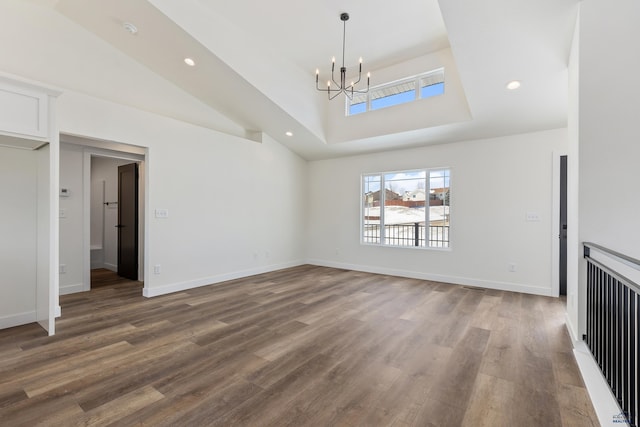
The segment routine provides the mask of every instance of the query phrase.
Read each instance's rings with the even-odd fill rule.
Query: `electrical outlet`
[[[66,218],[66,209],[59,209],[59,218]]]
[[[66,272],[66,265],[64,264],[60,264],[59,267],[59,274],[65,274]]]
[[[514,263],[510,263],[508,267],[508,271],[511,272],[516,272],[517,268],[517,265]]]
[[[161,273],[161,265],[157,264],[159,265],[154,265],[154,269],[153,267],[154,274],[156,274],[157,275]]]

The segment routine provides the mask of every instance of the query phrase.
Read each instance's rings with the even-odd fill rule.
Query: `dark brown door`
[[[135,163],[118,166],[118,226],[118,270],[118,275],[133,280],[138,280],[138,165]]]
[[[559,238],[560,249],[559,272],[559,283],[560,287],[559,292],[560,295],[567,295],[567,211],[567,163],[568,165],[567,156],[561,156],[560,183],[560,222],[559,227],[560,231]]]

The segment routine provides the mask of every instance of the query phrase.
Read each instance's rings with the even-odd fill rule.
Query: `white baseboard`
[[[59,291],[59,295],[65,295],[80,292],[85,292],[84,285],[81,283],[77,284],[60,286]]]
[[[192,280],[170,284],[154,287],[148,287],[145,281],[145,286],[143,289],[143,296],[148,297],[153,297],[186,290],[218,283],[265,273],[298,266],[306,264],[301,260],[286,263],[266,266],[252,269],[229,273]]]
[[[602,427],[618,427],[628,425],[617,402],[599,368],[588,347],[584,341],[574,341],[574,355],[597,416]]]
[[[579,337],[578,333],[574,328],[574,326],[569,317],[569,313],[565,312],[565,324],[573,343],[582,342],[582,338]]]
[[[91,264],[90,268],[93,269],[107,269],[112,271],[117,272],[117,265],[100,261],[92,261]]]
[[[102,267],[103,268],[116,272],[117,272],[117,265],[105,262]]]
[[[105,268],[109,270],[117,272],[118,270],[118,266],[114,264],[111,264],[107,262],[97,261],[91,261],[91,269],[94,270],[97,268]]]
[[[36,322],[36,311],[32,311],[20,313],[9,315],[0,316],[0,329],[3,329],[22,325]]]
[[[146,297],[152,297],[236,279],[306,264],[374,273],[449,283],[461,285],[516,292],[546,296],[554,296],[551,288],[528,286],[512,283],[488,281],[484,280],[460,277],[440,275],[404,270],[391,269],[387,268],[343,263],[314,259],[296,261],[235,272],[154,287],[145,287],[142,294]]]
[[[315,259],[308,259],[307,263],[313,265],[352,270],[372,273],[426,280],[455,284],[460,285],[507,291],[524,293],[545,296],[554,296],[552,288],[537,287],[505,282],[498,282],[469,278],[434,274],[405,270],[392,269],[388,268],[365,265],[359,265],[342,263],[331,261]]]

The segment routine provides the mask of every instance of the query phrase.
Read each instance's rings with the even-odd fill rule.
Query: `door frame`
[[[552,207],[551,230],[551,284],[552,296],[559,297],[560,285],[559,286],[560,262],[560,243],[559,239],[560,231],[560,188],[561,166],[561,156],[568,156],[568,153],[564,151],[553,151],[552,156]]]
[[[559,233],[559,281],[559,296],[567,296],[568,270],[568,187],[568,155],[559,157],[561,161],[560,180],[560,196],[559,200],[560,204]]]
[[[91,246],[90,233],[91,211],[91,157],[104,157],[125,160],[138,163],[139,167],[139,174],[138,233],[139,237],[138,254],[138,280],[143,281],[145,276],[147,257],[145,256],[148,236],[146,232],[146,224],[148,224],[147,191],[146,181],[147,150],[142,148],[144,154],[133,153],[122,151],[97,148],[90,145],[84,145],[83,168],[83,190],[84,194],[83,219],[83,291],[89,291],[91,288]]]

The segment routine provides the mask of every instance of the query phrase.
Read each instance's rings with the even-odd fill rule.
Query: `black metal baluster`
[[[596,361],[604,374],[603,358],[605,333],[604,332],[604,317],[605,312],[604,301],[604,294],[603,275],[600,269],[598,267],[598,274],[597,285],[598,289],[597,308],[597,345]]]
[[[587,302],[586,307],[587,322],[585,340],[630,425],[637,426],[640,412],[638,371],[640,336],[640,303],[639,286],[590,257],[590,247],[585,243],[585,258],[587,259],[586,284]],[[593,247],[614,257],[640,266],[640,261],[593,244]]]
[[[595,336],[593,324],[594,316],[593,302],[594,298],[593,285],[593,271],[594,267],[592,263],[587,263],[587,338],[587,345],[589,346],[589,350],[591,350],[591,354],[593,354],[593,337]]]
[[[604,337],[602,325],[603,313],[604,313],[603,304],[603,287],[601,273],[600,269],[596,267],[595,274],[596,300],[595,299],[596,319],[596,325],[595,323],[596,330],[595,337],[596,335],[595,349],[596,361],[602,369],[602,356],[601,352],[602,346],[602,341]]]
[[[623,386],[622,373],[623,369],[622,354],[624,350],[624,345],[623,341],[624,337],[623,332],[623,317],[624,307],[622,301],[623,288],[622,283],[616,279],[615,298],[616,328],[615,370],[615,377],[616,393],[620,404],[623,404],[623,399],[624,395],[623,390]]]
[[[594,335],[593,330],[593,265],[589,261],[587,264],[587,334],[586,338],[587,344],[593,355],[593,339]]]
[[[606,297],[607,317],[606,332],[607,330],[606,353],[606,374],[607,380],[611,388],[615,391],[613,387],[613,379],[612,370],[614,342],[613,339],[614,332],[613,327],[613,321],[614,317],[612,299],[613,301],[613,287],[611,275],[606,274]]]
[[[621,303],[622,307],[621,313],[622,321],[622,340],[620,377],[622,390],[622,400],[623,408],[627,408],[627,417],[630,405],[629,390],[629,379],[628,375],[629,371],[629,323],[630,319],[629,312],[629,294],[630,290],[626,287],[622,287],[622,299]]]
[[[630,310],[631,314],[630,331],[630,336],[633,341],[630,345],[632,352],[629,375],[630,383],[631,395],[630,399],[631,403],[630,420],[630,425],[638,425],[639,404],[638,399],[638,371],[639,355],[638,346],[640,343],[640,310],[638,300],[639,299],[638,295],[634,290]]]

